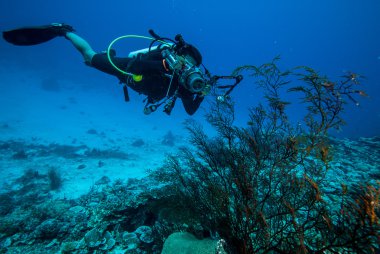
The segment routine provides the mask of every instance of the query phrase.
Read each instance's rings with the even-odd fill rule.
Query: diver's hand
[[[211,91],[211,86],[212,85],[208,84],[204,87],[203,91],[202,91],[197,95],[200,97],[204,97],[208,95]]]

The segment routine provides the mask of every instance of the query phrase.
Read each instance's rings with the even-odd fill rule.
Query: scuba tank
[[[140,55],[143,55],[149,52],[149,48],[144,48],[146,49],[142,49],[130,52],[128,55],[129,58],[136,58]],[[158,48],[158,46],[155,46],[150,49],[153,50],[154,50]]]
[[[165,48],[169,48],[174,44],[170,43],[167,43],[169,44],[162,44],[142,49],[130,52],[128,55],[129,58],[137,58],[139,56],[144,55],[150,52],[150,51],[159,50],[163,50]]]

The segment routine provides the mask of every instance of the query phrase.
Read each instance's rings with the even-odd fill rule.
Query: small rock
[[[181,253],[194,253],[201,254],[216,253],[218,241],[207,238],[202,240],[197,239],[194,235],[184,232],[178,232],[172,234],[166,239],[163,247],[162,254],[180,253],[177,251],[181,249]]]
[[[140,147],[144,145],[145,143],[142,139],[139,139],[135,140],[132,144],[132,146],[136,147]]]
[[[98,165],[99,168],[104,166],[106,164],[102,161],[100,161],[99,160]]]
[[[61,227],[60,223],[55,219],[48,219],[43,222],[35,229],[34,234],[35,238],[38,238],[51,239],[55,238],[59,232]]]
[[[1,125],[1,129],[8,129],[11,127],[6,123],[5,123]]]
[[[81,164],[76,168],[78,169],[82,169],[86,168],[86,165],[85,164]]]
[[[111,182],[110,178],[106,176],[101,177],[97,182],[96,180],[95,185],[102,185],[107,184]]]
[[[88,131],[87,129],[87,134],[95,135],[99,133],[94,129],[89,129]]]
[[[24,160],[28,158],[28,157],[27,153],[23,150],[21,150],[12,155],[12,158],[16,160]]]

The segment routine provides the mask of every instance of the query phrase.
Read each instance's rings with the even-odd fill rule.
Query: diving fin
[[[72,32],[75,30],[70,26],[65,24],[57,23],[51,23],[53,24],[43,26],[29,27],[25,27],[7,31],[3,31],[3,38],[8,42],[15,45],[24,46],[35,45],[43,43],[48,41],[58,36],[64,36],[68,32]]]

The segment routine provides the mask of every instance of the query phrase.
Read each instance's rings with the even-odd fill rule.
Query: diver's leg
[[[67,38],[82,55],[86,64],[91,65],[91,61],[93,57],[96,53],[91,47],[89,43],[81,37],[76,34],[72,32],[68,32],[64,35],[66,39]]]

